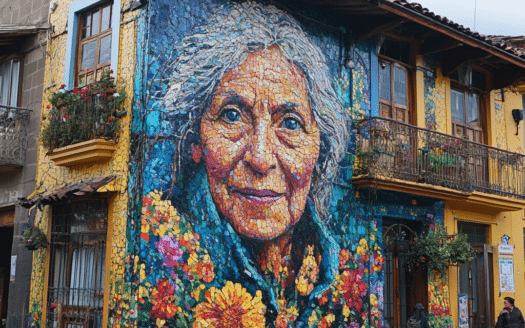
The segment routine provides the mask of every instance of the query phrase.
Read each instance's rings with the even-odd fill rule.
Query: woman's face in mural
[[[225,74],[216,87],[210,108],[204,114],[201,123],[201,145],[193,146],[193,156],[196,161],[204,160],[208,176],[212,197],[219,210],[232,224],[235,230],[242,235],[258,239],[271,239],[281,235],[299,220],[304,210],[310,187],[313,170],[319,155],[320,143],[320,133],[310,107],[305,78],[302,72],[282,55],[278,47],[273,47],[250,54],[243,63]]]

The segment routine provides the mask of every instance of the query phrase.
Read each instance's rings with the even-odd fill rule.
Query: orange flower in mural
[[[197,305],[194,311],[194,315],[195,321],[193,325],[194,328],[214,327],[215,328],[243,328],[248,327],[261,328],[265,328],[265,315],[266,307],[262,301],[262,295],[259,290],[254,297],[242,287],[240,283],[234,284],[230,281],[227,281],[225,286],[221,289],[211,287],[206,293],[206,301]]]

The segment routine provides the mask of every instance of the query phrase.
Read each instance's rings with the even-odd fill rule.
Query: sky
[[[409,2],[415,2],[420,4],[436,14],[447,18],[459,24],[485,35],[498,35],[521,36],[525,35],[525,0],[415,0]]]

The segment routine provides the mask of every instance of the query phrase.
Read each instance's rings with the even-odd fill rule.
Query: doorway
[[[7,319],[8,297],[11,260],[11,253],[13,238],[13,227],[0,227],[0,249],[3,249],[4,251],[0,253],[0,320]]]
[[[459,295],[468,295],[469,328],[492,328],[494,325],[494,315],[493,311],[494,297],[492,288],[494,282],[493,275],[493,252],[492,247],[486,244],[487,240],[487,226],[478,224],[460,222],[458,225],[459,232],[467,234],[469,242],[475,251],[475,257],[471,262],[462,264],[459,269]]]
[[[428,310],[428,280],[426,268],[422,266],[410,272],[406,266],[403,254],[407,252],[410,243],[414,240],[415,234],[422,230],[422,225],[420,222],[388,218],[383,220],[383,235],[385,256],[384,287],[384,317],[385,327],[390,328],[397,328],[406,327],[408,318],[412,315],[414,306],[419,302]]]

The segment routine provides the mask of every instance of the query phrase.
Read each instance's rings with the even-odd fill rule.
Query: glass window
[[[103,201],[97,202],[75,203],[69,205],[57,206],[53,207],[51,240],[50,245],[50,267],[48,297],[48,322],[52,328],[61,322],[66,327],[73,327],[77,325],[84,327],[102,327],[106,243],[107,223],[107,204]]]
[[[407,104],[407,96],[406,79],[407,81],[406,75],[406,71],[405,69],[400,67],[401,66],[395,66],[394,73],[395,71],[394,86],[394,95],[395,103],[398,104],[406,106]]]
[[[457,92],[459,91],[452,90],[451,93],[451,109],[452,119],[456,121],[464,123],[465,122],[464,103],[464,96],[462,92]]]
[[[390,71],[391,71],[389,63],[381,62],[380,69],[379,68],[380,88],[380,98],[384,99],[388,101],[391,101],[391,87],[390,83],[391,83]]]
[[[468,122],[469,124],[474,123],[479,123],[479,99],[477,94],[468,94],[467,99],[468,99],[467,106],[467,116]]]
[[[19,74],[20,76],[20,61],[16,59],[13,59],[0,64],[0,117],[7,114],[9,118],[15,115],[15,109],[9,109],[5,107],[18,107]]]
[[[380,100],[379,115],[399,121],[409,123],[409,97],[408,72],[405,66],[399,63],[385,59],[381,59],[379,63],[379,96]]]
[[[82,14],[81,25],[80,27],[82,32],[79,42],[79,58],[77,58],[76,86],[83,86],[95,82],[102,75],[97,72],[110,69],[111,61],[111,42],[112,38],[111,21],[112,4],[105,3]]]

